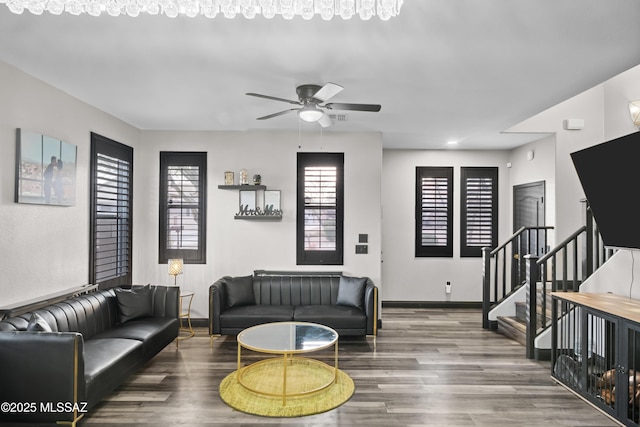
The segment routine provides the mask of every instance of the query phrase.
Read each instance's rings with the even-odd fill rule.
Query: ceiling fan
[[[296,92],[298,96],[298,101],[254,93],[246,93],[246,95],[289,103],[300,106],[300,108],[294,108],[257,118],[257,120],[265,120],[295,111],[301,119],[307,122],[317,122],[323,127],[329,127],[332,123],[331,119],[325,110],[349,110],[354,111],[377,112],[381,110],[381,105],[375,104],[331,103],[325,103],[343,90],[343,87],[334,83],[328,83],[323,86],[308,84],[301,85],[296,88]]]

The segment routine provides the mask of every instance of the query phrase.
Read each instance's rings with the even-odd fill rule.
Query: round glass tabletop
[[[288,353],[301,353],[310,352],[323,349],[331,346],[338,340],[338,333],[334,330],[326,326],[312,323],[302,322],[275,322],[253,326],[239,333],[237,337],[238,343],[244,347],[253,350],[265,353],[275,353],[279,354]]]

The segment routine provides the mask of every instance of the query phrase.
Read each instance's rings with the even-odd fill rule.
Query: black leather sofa
[[[15,317],[0,321],[0,401],[11,404],[0,411],[0,424],[7,421],[11,425],[20,422],[61,422],[75,426],[86,412],[177,337],[179,330],[178,308],[179,304],[179,287],[145,286],[129,290],[119,289],[103,290],[79,296]]]
[[[337,331],[340,336],[375,336],[377,332],[377,288],[368,277],[349,277],[334,273],[280,272],[257,271],[252,276],[236,277],[225,276],[219,279],[210,286],[209,299],[209,332],[211,337],[218,335],[234,335],[249,327],[268,322],[289,321],[311,322],[326,325]]]

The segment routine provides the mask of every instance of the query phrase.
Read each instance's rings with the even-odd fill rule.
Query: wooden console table
[[[10,317],[14,317],[27,312],[39,309],[48,305],[53,304],[78,295],[95,291],[99,285],[83,285],[65,289],[57,292],[10,304],[2,306],[0,306],[0,320]]]

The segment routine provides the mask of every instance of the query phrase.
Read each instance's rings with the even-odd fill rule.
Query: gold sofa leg
[[[69,425],[72,427],[76,427],[77,423],[83,418],[85,414],[83,413],[75,418],[71,421],[57,421],[56,424],[61,425]]]

